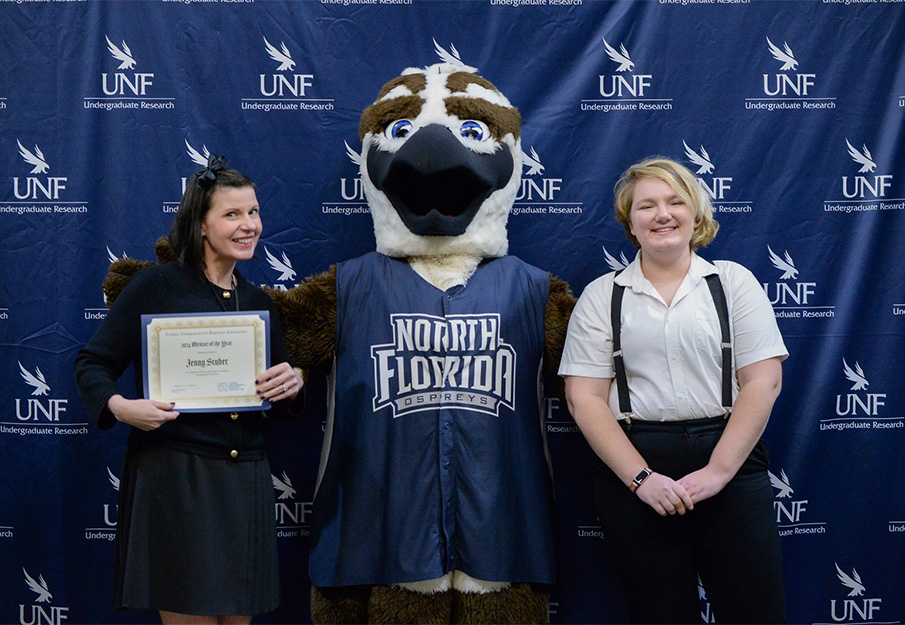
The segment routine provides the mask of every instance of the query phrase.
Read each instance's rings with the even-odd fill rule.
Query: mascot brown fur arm
[[[336,336],[336,267],[332,266],[328,271],[308,277],[302,284],[288,291],[281,291],[268,288],[264,289],[273,299],[280,316],[282,330],[291,362],[306,372],[329,364],[333,359]]]
[[[112,305],[121,292],[138,271],[156,264],[152,261],[140,261],[130,258],[123,258],[112,263],[104,280],[102,286],[105,295],[105,299],[108,307]],[[171,248],[169,241],[166,237],[160,237],[155,244],[155,253],[160,264],[175,262],[177,259]]]
[[[562,355],[570,317],[577,301],[572,293],[568,283],[556,277],[551,275],[550,288],[545,310],[544,376],[557,376]]]

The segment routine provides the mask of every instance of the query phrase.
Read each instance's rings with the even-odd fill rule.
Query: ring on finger
[[[288,392],[288,388],[285,383],[283,384],[282,385],[282,389],[284,392]]]

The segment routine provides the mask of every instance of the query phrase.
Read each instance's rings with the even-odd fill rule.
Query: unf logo
[[[291,74],[281,73],[293,69],[296,64],[283,41],[279,50],[274,46],[263,36],[266,51],[272,60],[278,63],[277,72],[282,72],[277,74],[260,74],[260,90],[262,95],[266,97],[281,97],[290,96],[298,98],[306,96],[306,89],[312,86],[313,74]]]
[[[35,367],[34,372],[30,371],[18,362],[21,377],[31,388],[31,397],[25,399],[26,405],[25,415],[23,415],[20,398],[15,398],[16,414],[19,421],[38,421],[59,422],[60,415],[65,412],[68,399],[49,399],[42,401],[40,397],[49,395],[50,387],[39,367]]]
[[[19,604],[19,625],[59,625],[68,618],[69,607],[57,607],[49,605],[50,601],[53,597],[48,585],[41,574],[35,580],[23,567],[24,580],[28,588],[36,594],[33,605],[28,606]]]
[[[561,190],[562,178],[544,178],[534,179],[535,175],[542,174],[545,169],[533,145],[530,149],[530,154],[522,152],[522,158],[523,166],[528,168],[521,180],[521,187],[515,199],[516,202],[537,200],[552,201],[556,192]]]
[[[685,154],[692,164],[697,167],[696,174],[698,175],[697,179],[703,189],[705,189],[712,200],[723,200],[725,197],[725,193],[731,189],[732,177],[712,177],[710,186],[705,179],[699,176],[703,174],[711,174],[715,168],[711,158],[702,144],[699,151],[694,151],[683,139],[683,145],[685,149]]]
[[[809,88],[814,86],[815,74],[800,74],[779,73],[772,75],[763,73],[764,87],[764,93],[769,96],[807,96]],[[781,50],[767,36],[768,49],[773,58],[782,63],[780,72],[797,69],[799,64],[788,44],[784,42]]]
[[[768,244],[767,248],[770,261],[777,270],[781,271],[780,282],[772,283],[763,283],[763,287],[772,305],[786,305],[790,304],[801,305],[808,305],[810,297],[815,294],[816,282],[792,282],[800,274],[792,258],[786,249],[782,257],[776,254]]]
[[[701,604],[701,619],[703,623],[716,623],[716,619],[702,582],[699,575],[697,580],[699,600]]]
[[[777,490],[775,495],[774,508],[776,512],[776,520],[778,524],[784,522],[795,523],[799,523],[801,519],[801,514],[805,511],[808,500],[792,500],[791,498],[794,491],[784,470],[781,470],[778,477],[768,470],[768,474],[772,487]],[[779,501],[782,499],[787,499],[790,501]]]
[[[341,194],[344,201],[366,201],[360,175],[350,179],[343,177],[340,179],[341,187]],[[361,155],[353,150],[349,144],[344,141],[347,156],[352,163],[356,166],[356,171],[360,171],[361,163]]]
[[[292,264],[284,250],[278,259],[265,245],[264,249],[265,253],[265,257],[270,268],[280,274],[277,280],[282,281],[294,280],[297,272],[293,269]],[[288,287],[280,283],[268,285],[275,290],[286,291],[293,286],[298,286],[298,283],[292,284]]]
[[[604,47],[609,58],[619,65],[615,71],[619,74],[599,76],[599,91],[602,96],[608,98],[620,98],[624,96],[637,97],[644,97],[646,89],[651,86],[652,75],[636,74],[631,74],[635,65],[631,59],[629,53],[622,43],[618,51],[603,38]],[[626,77],[625,72],[630,74]]]
[[[108,96],[146,96],[148,87],[153,84],[154,74],[134,72],[131,76],[121,72],[115,72],[111,74],[102,73],[103,93]],[[125,69],[133,70],[137,63],[130,49],[124,40],[117,46],[105,35],[108,50],[114,59],[121,62],[117,69],[121,70]]]
[[[47,177],[43,180],[33,176],[24,177],[24,189],[19,177],[13,177],[14,195],[18,200],[37,200],[41,199],[56,200],[60,199],[60,191],[66,188],[67,177]],[[22,145],[21,141],[17,139],[19,154],[26,163],[32,167],[30,174],[46,174],[50,167],[43,153],[36,143],[31,151]]]
[[[618,259],[608,252],[605,246],[602,246],[605,258],[608,265],[612,271],[621,271],[628,267],[630,262],[626,257],[624,252],[621,252]]]
[[[515,410],[515,394],[516,354],[512,346],[504,342],[500,334],[500,316],[495,314],[453,315],[442,317],[423,314],[392,314],[390,320],[394,342],[371,347],[376,386],[373,401],[374,412],[390,406],[394,419],[416,412],[444,407],[478,412],[498,417],[501,406]]]
[[[116,537],[116,529],[118,518],[118,504],[103,503],[103,524],[96,527],[85,527],[84,539],[89,540],[98,540],[113,541]],[[114,491],[118,492],[120,490],[121,482],[120,478],[116,476],[109,467],[106,467],[107,474],[107,478]]]
[[[441,62],[464,68],[473,69],[463,62],[461,58],[461,55],[453,43],[449,44],[451,49],[447,50],[439,44],[435,38],[432,38],[434,46],[434,50]]]
[[[107,254],[108,259],[111,264],[121,260],[125,259],[129,256],[123,251],[121,256],[117,256],[110,248],[108,244],[108,246],[106,246]]]
[[[850,181],[848,176],[843,176],[842,180],[843,186],[843,195],[848,199],[872,197],[873,198],[885,198],[892,183],[893,175],[879,175],[873,176],[873,182],[865,175],[852,176]],[[877,165],[866,145],[862,144],[861,150],[856,149],[846,138],[846,145],[848,149],[848,153],[854,162],[860,166],[858,170],[859,174],[871,173],[876,169]]]
[[[296,273],[285,251],[281,253],[281,258],[276,258],[265,245],[265,255],[269,265],[272,269],[280,273],[278,280],[284,281],[293,279],[296,275]]]
[[[879,407],[885,406],[886,393],[865,393],[861,395],[857,392],[866,390],[869,385],[867,378],[858,361],[856,361],[852,369],[843,357],[843,371],[846,378],[853,383],[849,394],[839,394],[836,398],[836,413],[840,416],[850,416],[855,417],[859,415],[868,416],[877,416]]]
[[[271,474],[273,486],[277,494],[277,500],[275,506],[275,517],[277,525],[303,525],[307,522],[307,518],[312,510],[312,502],[295,501],[296,492],[287,473],[283,470],[281,478]]]
[[[185,138],[186,152],[194,164],[202,167],[207,165],[210,156],[210,152],[207,147],[203,144],[201,151],[195,149]],[[188,178],[183,176],[181,179],[181,194],[184,195]]]
[[[834,563],[837,577],[843,586],[848,590],[847,598],[841,600],[831,599],[831,617],[834,622],[846,622],[851,621],[866,622],[874,620],[875,614],[879,610],[882,599],[878,598],[861,599],[866,589],[856,569],[852,569],[851,576],[839,567],[838,563]],[[852,598],[859,597],[859,599]]]
[[[115,528],[117,524],[118,510],[118,504],[114,504],[112,507],[112,516],[111,513],[111,505],[107,503],[103,504],[104,514],[104,522],[107,527]],[[121,481],[107,466],[108,479],[115,492],[119,492]]]

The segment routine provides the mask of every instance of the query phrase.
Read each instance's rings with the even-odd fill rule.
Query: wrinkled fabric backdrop
[[[588,282],[635,253],[612,216],[612,185],[628,164],[657,153],[688,162],[713,199],[721,232],[702,256],[741,262],[764,284],[791,355],[784,365],[784,388],[765,436],[772,454],[776,514],[782,536],[790,623],[901,622],[905,617],[905,397],[903,383],[905,320],[905,8],[901,2],[673,0],[604,1],[248,0],[244,2],[135,0],[128,2],[0,2],[0,225],[3,235],[0,307],[0,623],[116,623],[156,621],[154,613],[112,611],[112,577],[118,481],[127,427],[100,434],[87,420],[73,384],[72,359],[107,314],[100,286],[111,261],[122,256],[153,260],[153,242],[168,231],[186,179],[207,150],[223,155],[258,183],[265,229],[256,257],[241,268],[257,284],[289,289],[307,276],[373,249],[375,242],[352,153],[359,151],[358,118],[384,83],[408,67],[450,60],[477,67],[523,114],[524,184],[509,222],[510,252],[569,281],[577,296]],[[589,491],[592,456],[550,381],[546,395],[546,427],[556,482],[558,576],[549,611],[553,623],[610,623],[624,620]],[[309,524],[325,411],[323,377],[312,378],[307,418],[272,430],[283,607],[259,622],[294,623],[309,620],[307,564]],[[702,587],[702,619],[712,618]],[[131,393],[131,370],[121,387]]]

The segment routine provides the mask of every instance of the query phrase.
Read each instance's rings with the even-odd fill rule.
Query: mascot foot
[[[311,614],[313,623],[328,625],[350,625],[368,623],[367,611],[371,588],[370,586],[330,587],[317,587],[311,586]]]
[[[419,624],[432,625],[447,624],[451,622],[452,591],[440,592],[433,594],[424,594],[396,587],[386,586],[372,586],[368,610],[368,622],[375,625],[392,624]]]
[[[492,624],[545,624],[549,622],[549,614],[548,610],[549,594],[535,589],[529,584],[513,584],[512,586],[500,591],[481,594],[473,593],[453,592],[453,623],[465,625]]]

